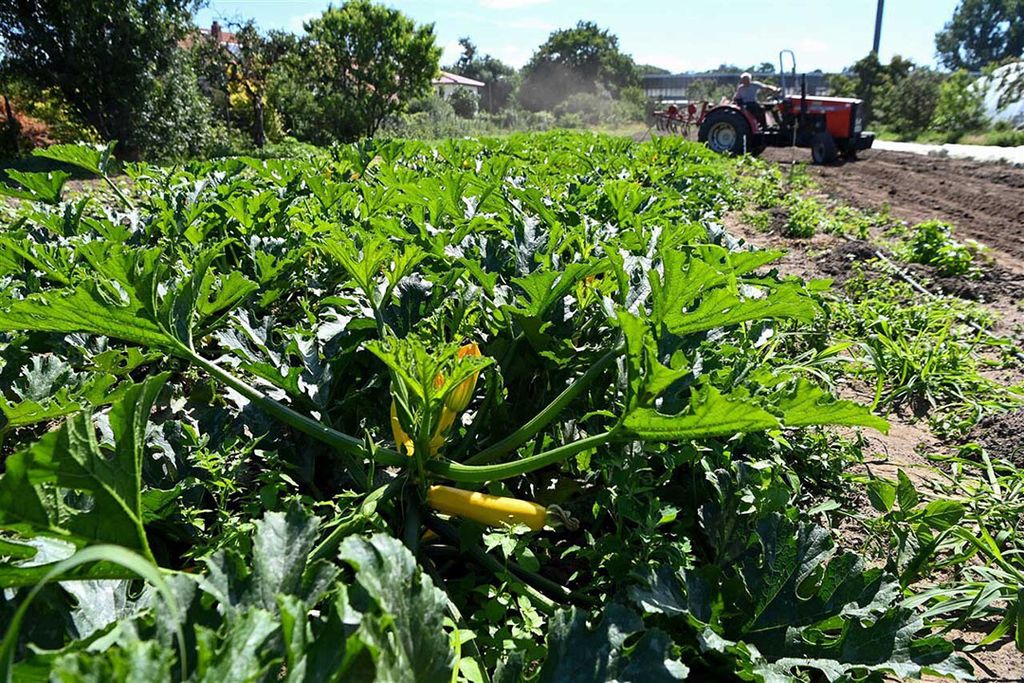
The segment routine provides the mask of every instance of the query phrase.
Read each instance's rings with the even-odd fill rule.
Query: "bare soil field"
[[[991,249],[994,260],[1005,269],[1024,274],[1024,169],[1005,165],[872,150],[867,150],[857,161],[829,166],[807,166],[822,191],[833,198],[857,208],[877,210],[887,206],[895,218],[912,222],[938,218],[953,223],[959,236],[977,240]],[[810,154],[805,149],[767,149],[764,154],[764,159],[782,163],[794,161],[808,162]]]

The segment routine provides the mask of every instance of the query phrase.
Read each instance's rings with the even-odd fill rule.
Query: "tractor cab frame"
[[[758,154],[767,147],[785,147],[792,146],[811,149],[813,162],[820,164],[835,161],[840,155],[849,160],[855,159],[858,152],[872,147],[875,135],[862,129],[863,101],[858,99],[807,95],[806,76],[801,78],[799,94],[795,93],[796,74],[795,57],[791,50],[783,50],[780,55],[781,93],[775,100],[754,111],[738,103],[723,103],[708,109],[699,125],[698,139],[716,152],[730,154]],[[791,81],[787,82],[783,61],[787,53],[792,59]]]

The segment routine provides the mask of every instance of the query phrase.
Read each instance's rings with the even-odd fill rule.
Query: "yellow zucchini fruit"
[[[472,520],[490,526],[496,526],[522,524],[533,530],[540,530],[545,526],[547,519],[547,509],[543,506],[531,502],[513,498],[497,496],[440,485],[430,486],[427,493],[427,505],[437,512]]]
[[[406,455],[412,456],[414,450],[412,440],[404,430],[398,417],[396,403],[392,400],[390,411],[390,419],[394,440],[396,444],[396,448],[400,453],[404,450]]]
[[[404,430],[398,417],[396,404],[393,399],[391,406],[390,418],[393,435],[398,451],[411,457],[414,453],[414,444],[411,438]],[[453,423],[456,416],[443,408],[440,424],[430,442],[430,456],[436,455],[444,443],[445,438],[444,433]]]

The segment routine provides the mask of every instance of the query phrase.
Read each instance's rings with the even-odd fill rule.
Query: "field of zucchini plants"
[[[925,497],[906,474],[866,481],[849,473],[864,433],[883,433],[895,381],[837,335],[880,313],[837,304],[827,282],[784,277],[772,266],[782,252],[741,247],[720,225],[727,212],[743,206],[759,181],[737,163],[675,138],[647,142],[563,132],[488,140],[367,142],[300,159],[226,159],[169,167],[131,164],[115,175],[109,149],[57,146],[41,152],[68,172],[9,173],[0,243],[0,669],[7,680],[370,681],[833,681],[945,675],[968,679],[973,669],[951,632],[983,618],[992,637],[1024,638],[1020,556],[980,524],[981,513],[955,496]],[[971,562],[987,571],[944,591],[942,582]],[[834,397],[855,382],[869,387],[860,401]],[[990,542],[999,561],[979,561]]]

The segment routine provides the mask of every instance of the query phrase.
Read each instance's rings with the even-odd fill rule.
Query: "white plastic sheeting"
[[[887,151],[901,152],[932,156],[974,160],[984,162],[999,162],[1024,167],[1024,146],[1010,147],[975,145],[947,144],[940,145],[880,140],[875,140],[872,149]]]
[[[1006,121],[1010,123],[1016,128],[1024,128],[1024,62],[1015,62],[1003,66],[993,72],[992,76],[982,77],[975,82],[975,87],[983,89],[985,94],[984,103],[986,115],[991,121]],[[1015,101],[1006,102],[1000,107],[1000,101],[1007,99],[1007,93],[1016,94]]]

